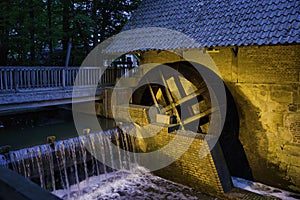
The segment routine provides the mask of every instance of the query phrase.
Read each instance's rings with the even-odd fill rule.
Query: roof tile
[[[258,44],[258,45],[269,44],[278,44],[299,42],[300,22],[300,6],[298,0],[271,0],[267,1],[255,0],[227,1],[228,0],[188,0],[188,4],[186,0],[143,0],[139,7],[125,27],[124,30],[146,27],[158,27],[170,29],[184,33],[196,40],[200,46],[210,47],[211,46],[245,45]],[[148,34],[153,33],[139,32],[135,33],[143,35],[132,35],[131,38],[126,38],[128,43],[132,42],[136,43],[137,48],[141,48],[144,43],[135,38],[146,39]],[[182,45],[182,42],[176,43],[171,47],[176,49],[176,45]],[[120,52],[122,47],[118,46]],[[161,33],[161,38],[163,38],[163,33]],[[160,37],[157,33],[156,36]]]

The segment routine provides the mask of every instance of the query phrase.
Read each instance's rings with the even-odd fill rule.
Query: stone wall
[[[261,46],[239,47],[237,56],[234,55],[230,47],[220,49],[219,53],[210,54],[221,72],[222,77],[232,94],[239,110],[240,126],[240,139],[243,145],[252,170],[253,175],[256,180],[279,187],[300,191],[300,165],[299,161],[300,151],[300,131],[299,93],[300,89],[299,80],[299,73],[300,53],[300,45],[279,45],[277,46]]]
[[[260,46],[228,47],[222,47],[212,53],[207,52],[220,71],[219,75],[224,81],[232,94],[238,108],[240,124],[239,138],[243,145],[255,180],[275,186],[300,192],[300,111],[300,91],[299,78],[300,70],[299,66],[300,60],[300,45],[294,44],[288,45]],[[186,57],[190,56],[189,60],[202,62],[198,52],[194,50],[181,50],[178,55],[168,52],[149,51],[143,54],[142,59],[144,63],[154,62],[163,63],[182,61],[179,55]]]

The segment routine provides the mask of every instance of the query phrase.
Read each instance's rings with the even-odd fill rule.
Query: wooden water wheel
[[[201,68],[205,75],[205,80],[210,81],[208,86],[197,69],[194,68],[195,65],[188,62],[167,63],[166,65],[179,73],[176,74],[155,68],[149,71],[140,82],[132,97],[132,103],[143,106],[155,108],[154,114],[175,115],[177,122],[182,129],[200,133],[206,134],[210,125],[213,127],[221,125],[220,129],[213,129],[219,131],[220,136],[219,141],[227,164],[230,172],[233,176],[252,179],[252,173],[242,145],[239,139],[239,119],[236,104],[230,92],[221,79],[214,73],[208,69],[202,66],[196,66]],[[153,115],[149,110],[149,119]],[[218,88],[226,90],[220,92]],[[222,117],[224,124],[220,123]],[[217,103],[214,100],[220,99]],[[225,101],[221,102],[224,97]],[[211,133],[216,134],[213,130]],[[221,109],[225,107],[227,109]]]
[[[170,116],[171,120],[171,123],[176,123],[180,124],[181,129],[202,133],[207,133],[210,121],[210,117],[212,112],[211,104],[208,89],[203,79],[197,70],[188,62],[179,62],[175,63],[171,63],[163,65],[169,67],[155,68],[147,73],[140,82],[139,87],[132,95],[132,103],[145,106],[153,106],[157,112],[149,111],[149,117],[152,118],[156,114],[160,114]]]

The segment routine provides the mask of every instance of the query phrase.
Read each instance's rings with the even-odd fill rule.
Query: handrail
[[[124,66],[112,67],[107,67],[103,73],[104,68],[98,67],[65,67],[37,66],[10,66],[0,67],[0,93],[14,93],[28,90],[51,89],[59,89],[72,88],[75,83],[76,76],[78,78],[76,84],[78,86],[90,86],[99,85],[104,86],[113,85],[116,83],[116,79],[122,77],[125,73],[131,69],[131,67]],[[100,75],[101,77],[99,81]]]

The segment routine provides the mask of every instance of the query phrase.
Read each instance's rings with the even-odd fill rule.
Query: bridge
[[[82,102],[91,101],[99,99],[103,88],[113,86],[116,82],[116,80],[126,74],[133,66],[129,63],[124,63],[105,68],[103,67],[79,67],[29,66],[8,66],[0,67],[0,114],[4,114],[13,110],[28,108],[66,104],[71,103],[73,98],[73,102]],[[72,96],[72,92],[77,74],[79,79],[76,83],[79,89],[75,96]],[[95,86],[97,86],[96,94],[95,91]]]

